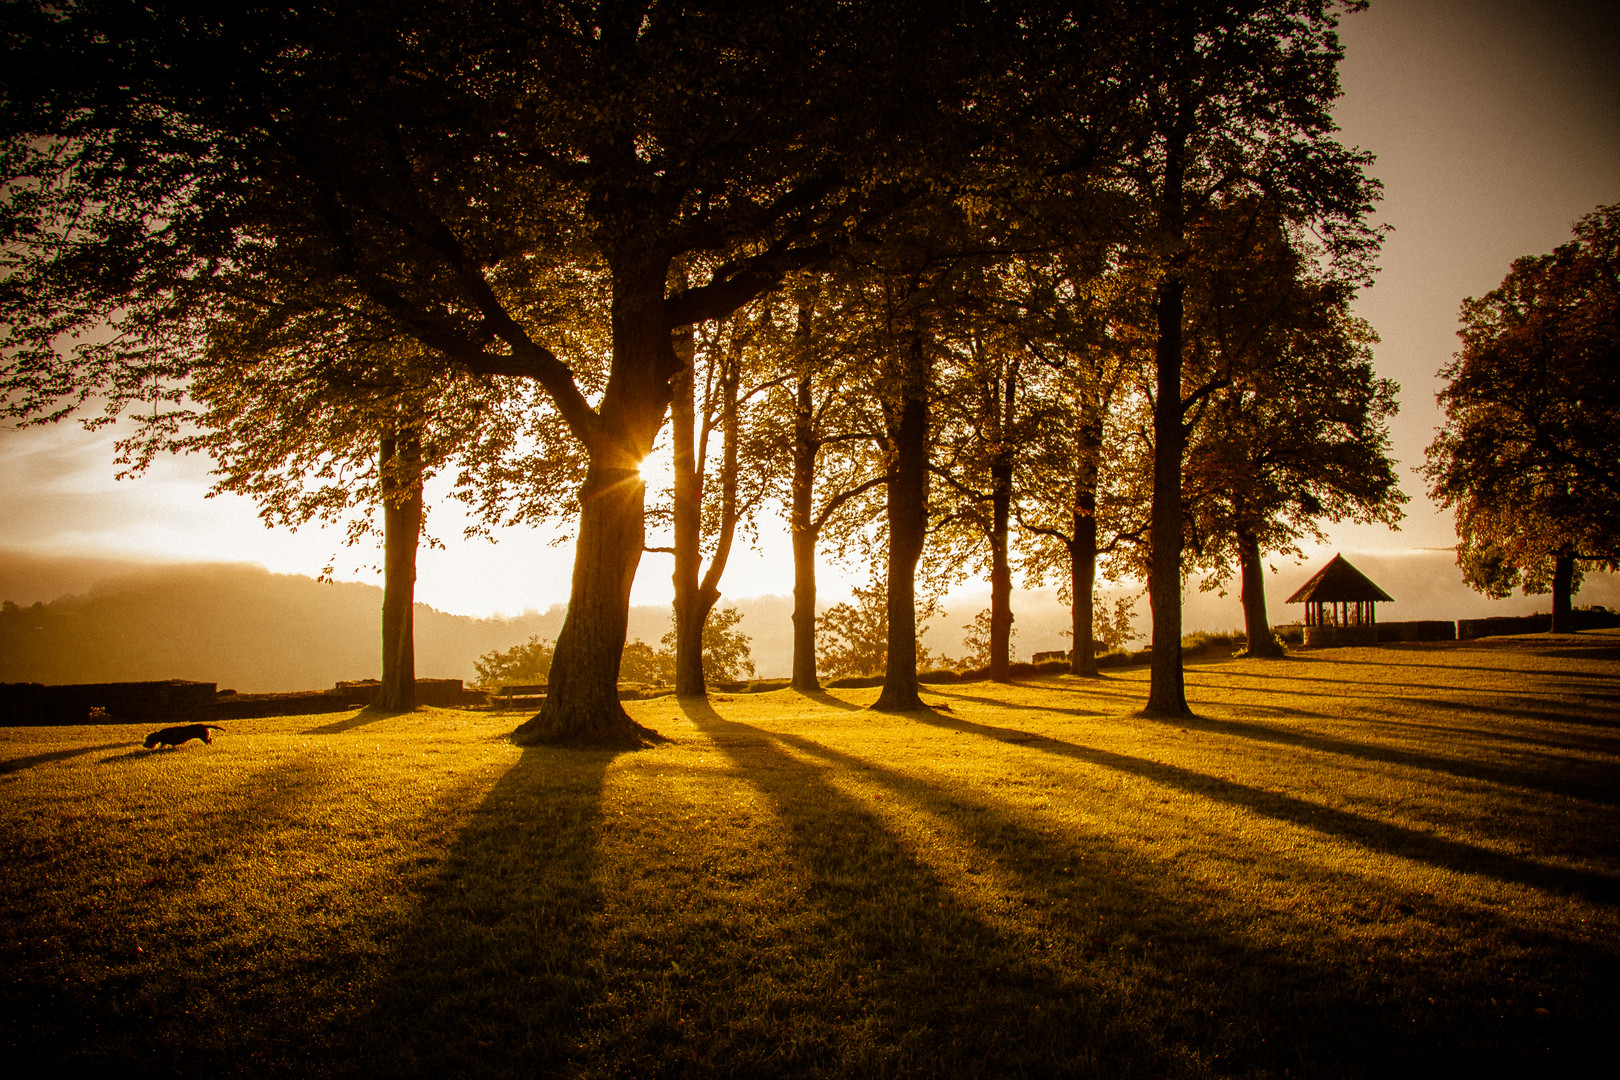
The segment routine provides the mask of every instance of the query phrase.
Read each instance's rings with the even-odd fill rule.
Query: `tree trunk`
[[[913,342],[903,362],[899,401],[887,407],[891,460],[888,467],[887,512],[889,531],[889,552],[887,582],[887,608],[888,622],[886,667],[884,686],[873,708],[880,711],[903,711],[924,709],[919,693],[917,665],[917,632],[915,598],[915,572],[926,539],[927,514],[929,410],[927,372],[920,342]]]
[[[1097,548],[1096,493],[1102,437],[1102,419],[1099,415],[1087,417],[1081,428],[1077,443],[1076,478],[1071,540],[1067,545],[1070,558],[1071,586],[1071,623],[1073,650],[1071,654],[1071,673],[1078,676],[1095,677],[1101,674],[1097,664],[1094,632],[1095,618],[1095,587]]]
[[[1566,548],[1556,556],[1553,580],[1551,629],[1552,633],[1574,633],[1576,629],[1574,621],[1572,600],[1575,565],[1575,557],[1572,550]]]
[[[990,676],[993,681],[1005,682],[1011,679],[1011,633],[1014,619],[1010,604],[1012,588],[1008,549],[1013,471],[1013,450],[1009,444],[1016,405],[1016,364],[1011,364],[1007,373],[996,426],[996,444],[990,461],[992,513],[991,543],[992,549],[991,580]]]
[[[820,691],[816,660],[816,578],[815,559],[818,532],[813,528],[815,462],[818,449],[814,428],[812,375],[808,364],[801,361],[796,388],[790,516],[794,564],[794,586],[792,687],[802,692]],[[807,314],[801,309],[801,334],[806,333]]]
[[[400,431],[391,427],[380,439],[379,466],[379,489],[383,503],[384,535],[384,593],[382,611],[382,676],[374,707],[393,712],[409,712],[417,707],[414,655],[414,586],[416,578],[416,560],[423,515],[422,465],[419,433],[413,430]]]
[[[1263,562],[1258,539],[1241,531],[1237,536],[1241,578],[1241,600],[1244,610],[1247,641],[1247,656],[1275,658],[1285,655],[1284,649],[1271,630],[1266,604]]]
[[[1154,414],[1154,475],[1150,530],[1151,563],[1149,576],[1152,634],[1149,695],[1146,708],[1149,712],[1176,715],[1188,714],[1181,657],[1181,558],[1183,538],[1182,473],[1185,439],[1181,391],[1183,282],[1171,275],[1158,286],[1156,301],[1158,328]]]
[[[706,695],[702,663],[702,626],[708,610],[700,600],[702,479],[697,460],[695,437],[695,345],[691,327],[685,327],[675,335],[676,356],[683,366],[672,383],[671,419],[674,474],[673,511],[675,647],[675,692],[678,697]]]
[[[556,644],[546,699],[539,714],[514,731],[515,742],[637,747],[657,735],[631,720],[618,701],[617,682],[627,628],[630,593],[645,541],[644,486],[638,467],[649,452],[671,398],[670,382],[679,368],[665,322],[663,300],[667,260],[649,259],[638,264],[614,265],[612,313],[613,364],[598,412],[601,427],[587,444],[588,466],[583,486],[570,600]]]

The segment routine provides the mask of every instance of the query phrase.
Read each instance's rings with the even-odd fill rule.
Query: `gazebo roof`
[[[1292,603],[1316,601],[1330,603],[1376,601],[1394,601],[1391,597],[1340,555],[1336,554],[1330,562],[1313,576],[1285,602]]]

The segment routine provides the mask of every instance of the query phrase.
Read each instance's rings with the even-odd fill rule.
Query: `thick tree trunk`
[[[891,463],[888,468],[887,513],[889,536],[887,599],[888,630],[885,681],[879,697],[872,708],[882,711],[905,711],[925,708],[919,694],[917,663],[917,629],[915,599],[915,572],[926,539],[927,515],[929,410],[927,373],[920,343],[914,343],[903,362],[906,366],[901,383],[901,400],[885,410],[890,414]]]
[[[1241,600],[1244,610],[1247,641],[1247,656],[1275,658],[1285,655],[1284,649],[1271,630],[1265,595],[1264,566],[1258,540],[1240,531],[1238,535],[1239,557],[1241,580]]]
[[[802,365],[797,379],[793,445],[793,470],[789,508],[794,562],[794,584],[792,688],[804,692],[820,691],[816,660],[816,581],[815,558],[818,534],[813,526],[815,462],[818,448],[814,430],[812,377],[808,365]],[[801,311],[801,327],[806,322],[805,313]]]
[[[1148,712],[1179,715],[1188,713],[1181,656],[1181,559],[1183,539],[1181,492],[1185,436],[1181,395],[1183,283],[1172,275],[1159,284],[1156,301],[1158,328],[1154,414],[1154,477],[1150,529],[1151,563],[1149,577],[1152,632]]]
[[[1013,466],[1013,451],[1009,443],[1016,404],[1016,365],[1009,365],[997,420],[997,443],[990,462],[992,515],[991,540],[992,551],[991,576],[990,674],[992,681],[1005,682],[1011,679],[1011,634],[1014,619],[1010,604],[1012,589],[1008,547],[1010,527]]]
[[[1076,479],[1071,539],[1067,546],[1070,559],[1071,587],[1071,625],[1073,648],[1071,655],[1071,673],[1078,676],[1095,677],[1101,674],[1097,664],[1094,630],[1097,547],[1096,496],[1102,436],[1102,422],[1100,416],[1086,418],[1077,441]]]
[[[638,746],[657,735],[631,720],[618,701],[617,682],[627,627],[630,592],[645,542],[644,487],[638,467],[651,448],[670,401],[670,382],[678,368],[664,316],[663,299],[667,262],[656,259],[613,268],[613,368],[598,411],[600,430],[587,445],[588,469],[583,486],[570,602],[558,636],[543,710],[513,733],[519,743]]]
[[[379,466],[384,522],[384,594],[382,612],[382,675],[374,707],[387,711],[404,712],[417,708],[414,656],[414,586],[416,578],[416,560],[423,516],[422,464],[419,435],[415,431],[388,430],[380,440]]]
[[[1573,586],[1575,567],[1575,556],[1571,550],[1565,549],[1556,556],[1553,580],[1551,633],[1574,633],[1576,629],[1573,614]]]

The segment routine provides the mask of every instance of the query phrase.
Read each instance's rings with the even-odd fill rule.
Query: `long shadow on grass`
[[[434,871],[414,884],[414,903],[388,938],[390,954],[364,992],[370,1006],[340,1019],[329,1034],[334,1060],[327,1072],[361,1076],[547,1075],[562,1071],[575,1045],[579,1012],[602,987],[602,964],[592,945],[592,927],[604,904],[593,875],[604,822],[601,803],[606,771],[619,752],[531,748],[491,788]]]
[[[1118,1059],[1142,1064],[1151,1075],[1172,1071],[1161,1047],[1141,1041],[1122,1002],[1095,993],[1072,971],[1044,963],[1032,941],[1010,938],[960,901],[933,870],[912,856],[875,814],[829,781],[825,771],[784,751],[773,733],[722,718],[705,700],[685,699],[680,707],[748,782],[764,795],[787,830],[788,856],[810,881],[801,901],[812,909],[812,938],[799,946],[817,953],[822,970],[808,973],[790,968],[768,978],[788,1004],[752,1003],[780,1033],[747,1046],[733,1041],[710,1069],[719,1074],[833,1076],[880,1075],[981,1076],[1108,1074],[1096,1063]],[[761,1037],[770,1029],[755,1023]]]
[[[1151,999],[1154,982],[1177,984],[1185,1006],[1163,1017],[1152,1035],[1194,1046],[1212,1058],[1218,1049],[1223,1073],[1244,1073],[1276,1055],[1272,1070],[1331,1063],[1331,1072],[1347,1075],[1420,1075],[1456,1069],[1467,1056],[1478,1066],[1500,1067],[1529,1049],[1539,1053],[1544,1032],[1536,1031],[1531,1045],[1518,1045],[1496,1017],[1459,1002],[1449,1031],[1417,1031],[1401,1013],[1400,997],[1451,972],[1423,970],[1427,958],[1393,950],[1370,967],[1359,942],[1316,938],[1299,958],[1251,943],[1248,909],[1237,916],[1207,900],[1208,884],[1181,876],[1174,866],[1129,852],[1094,831],[1072,845],[1025,817],[953,786],[948,793],[938,785],[791,733],[773,736],[803,754],[860,774],[966,829],[981,850],[1002,852],[997,869],[1018,876],[1021,894],[1035,897],[1055,925],[1090,919],[1088,960],[1144,967],[1148,976],[1132,1003],[1139,1009]],[[1416,908],[1451,909],[1445,898],[1422,894],[1406,905],[1386,900],[1385,917],[1396,919]],[[1607,992],[1614,964],[1606,955],[1580,976]],[[1476,909],[1455,908],[1437,921],[1479,927],[1486,917]],[[1495,987],[1471,986],[1478,1004],[1513,987],[1491,963]],[[1343,884],[1336,871],[1309,871],[1323,893]],[[1085,861],[1093,876],[1070,878],[1070,867]],[[1282,1046],[1266,1046],[1266,1032],[1284,1035]],[[1144,940],[1147,944],[1140,957],[1127,955]],[[1566,1028],[1581,1033],[1585,1024],[1574,1020]],[[1584,949],[1580,942],[1566,942],[1572,952]]]
[[[1542,768],[1510,767],[1412,751],[1260,723],[1195,716],[1167,717],[1141,714],[1142,721],[1188,730],[1197,730],[1335,754],[1514,787],[1519,787],[1611,805],[1620,805],[1620,767],[1575,759],[1541,749],[1533,753],[1547,763]],[[1399,701],[1418,708],[1519,715],[1543,721],[1563,718],[1563,714],[1492,706],[1488,707],[1444,699],[1418,699],[1399,696],[1382,700]],[[1309,719],[1337,719],[1328,714],[1277,705],[1260,705],[1244,702],[1242,709],[1261,709],[1276,716]],[[937,692],[979,704],[1003,708],[1024,708],[1009,702],[941,690]],[[1083,710],[1042,705],[1042,711],[1068,715],[1087,715]],[[1582,748],[1597,753],[1610,752],[1612,746],[1602,745]]]
[[[374,710],[363,708],[357,712],[343,719],[300,732],[305,735],[327,735],[340,734],[384,720],[398,717],[401,713]]]
[[[730,756],[775,802],[796,834],[795,852],[828,887],[814,896],[841,925],[860,924],[861,886],[911,906],[895,915],[913,931],[908,949],[893,954],[882,936],[866,945],[862,960],[912,966],[914,986],[874,985],[889,997],[882,1015],[928,1033],[921,1047],[901,1046],[893,1061],[864,1062],[869,1071],[942,1075],[1283,1075],[1289,1067],[1310,1075],[1421,1075],[1536,1057],[1544,1044],[1523,1040],[1521,1028],[1532,1025],[1536,1041],[1545,1034],[1535,1018],[1509,1025],[1475,1007],[1509,986],[1494,956],[1485,957],[1492,985],[1474,985],[1444,1019],[1412,1007],[1426,995],[1450,998],[1444,986],[1456,973],[1392,944],[1373,964],[1354,937],[1328,941],[1305,934],[1291,948],[1260,940],[1240,887],[1221,897],[1171,864],[1122,848],[1101,830],[1041,828],[1038,813],[1017,812],[971,783],[925,780],[794,735],[725,720],[699,705],[688,712],[700,729],[752,750]],[[921,844],[938,835],[949,847],[933,856],[968,881],[992,863],[1001,914],[994,926],[967,909],[926,865],[893,854],[894,837],[880,821],[824,780],[822,764],[880,787],[926,812],[915,831]],[[1609,977],[1602,961],[1578,972],[1580,981],[1602,987],[1590,1012],[1601,1012]],[[1587,1017],[1560,1018],[1560,1035],[1583,1044]],[[1375,886],[1372,902],[1395,921],[1414,907],[1378,899]],[[868,851],[890,852],[886,873],[875,873]],[[1339,881],[1334,872],[1315,872],[1324,893]],[[1446,907],[1444,899],[1410,897],[1422,906]],[[1444,920],[1478,922],[1471,910]],[[789,1061],[783,1072],[811,1071]],[[851,1034],[866,1034],[863,1015]]]
[[[1303,799],[1160,762],[1081,745],[1026,732],[947,717],[930,715],[917,717],[920,722],[976,734],[1136,775],[1157,783],[1244,808],[1263,815],[1348,839],[1371,849],[1460,872],[1482,874],[1501,880],[1583,897],[1597,903],[1620,906],[1620,878],[1600,873],[1553,867],[1329,807]]]
[[[21,771],[52,762],[65,760],[82,755],[99,751],[129,747],[140,747],[140,743],[115,742],[7,759],[0,762],[0,775]]]
[[[834,696],[824,689],[812,691],[794,691],[801,696],[822,705],[847,711],[863,711],[863,707]]]

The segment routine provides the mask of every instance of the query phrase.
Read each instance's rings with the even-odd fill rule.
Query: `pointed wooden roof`
[[[1330,603],[1368,601],[1394,601],[1391,597],[1340,555],[1336,554],[1330,562],[1307,581],[1301,588],[1288,598],[1287,603],[1318,601]]]

